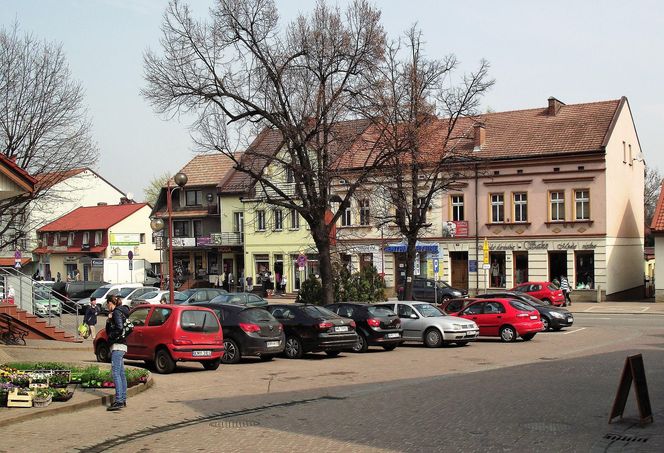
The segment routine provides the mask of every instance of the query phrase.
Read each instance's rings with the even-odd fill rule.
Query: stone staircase
[[[41,339],[71,342],[80,342],[81,340],[59,328],[53,325],[49,325],[46,319],[42,319],[27,311],[19,308],[13,304],[2,303],[0,306],[0,312],[8,315],[14,319],[19,326],[28,331],[27,339]]]

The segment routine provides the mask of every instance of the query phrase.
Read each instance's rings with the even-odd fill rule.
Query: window
[[[59,246],[60,244],[60,233],[56,232],[54,236],[54,241],[53,245],[55,246]]]
[[[44,233],[42,236],[42,244],[43,246],[47,246],[49,245],[49,241],[50,237],[49,233]]]
[[[277,231],[281,231],[283,228],[283,213],[281,209],[274,209],[273,211],[274,223],[274,230]]]
[[[398,304],[398,316],[401,318],[410,318],[411,315],[416,313],[415,312],[410,306],[402,304]]]
[[[173,227],[174,237],[188,237],[190,236],[189,231],[189,221],[173,221]]]
[[[360,206],[360,225],[369,225],[370,223],[370,208],[369,199],[362,199],[359,204]]]
[[[594,251],[575,251],[574,255],[575,263],[575,277],[576,289],[594,289]]]
[[[236,233],[243,233],[244,227],[244,225],[243,212],[234,212],[233,217],[233,231]]]
[[[550,195],[550,221],[565,221],[565,208],[564,191],[551,191],[549,197]]]
[[[203,236],[202,220],[194,220],[192,221],[193,229],[193,233],[194,237],[199,237]]]
[[[496,314],[505,313],[505,309],[501,302],[486,302],[484,306],[484,313],[487,314]]]
[[[417,207],[419,211],[420,219],[421,223],[426,223],[427,205],[427,201],[426,197],[421,197],[419,198],[418,199],[418,205]]]
[[[629,155],[629,165],[631,166],[633,164],[633,160],[632,149],[631,144],[628,145]]]
[[[189,206],[198,206],[202,205],[202,201],[203,199],[202,194],[202,190],[187,190],[186,193],[186,205]]]
[[[150,307],[140,308],[135,310],[129,315],[128,319],[136,326],[144,326]]]
[[[95,245],[101,245],[102,243],[102,231],[95,231]]]
[[[293,169],[289,167],[287,167],[286,170],[286,182],[289,183],[293,183],[294,181],[294,176]]]
[[[467,308],[461,313],[465,315],[480,314],[483,312],[484,303],[476,303],[467,307]]]
[[[341,225],[344,226],[350,226],[352,225],[352,221],[351,212],[350,206],[347,206],[343,212],[341,216]]]
[[[89,239],[90,233],[86,231],[87,232],[83,232],[82,239],[82,244],[85,245],[89,245]]]
[[[498,194],[491,194],[491,223],[500,223],[504,222],[504,194],[500,193]]]
[[[454,195],[451,197],[452,213],[452,221],[461,221],[465,220],[464,207],[464,195]]]
[[[256,229],[259,231],[265,231],[266,227],[266,214],[264,210],[260,210],[256,211]]]
[[[528,222],[527,207],[527,193],[513,193],[514,213],[514,222]]]
[[[589,189],[582,189],[580,190],[575,190],[575,220],[590,220],[590,208]]]
[[[290,214],[290,228],[293,229],[299,229],[300,225],[299,216],[298,212],[294,209],[291,209]]]
[[[75,233],[73,232],[69,232],[67,241],[67,245],[69,246],[73,246],[74,244]]]
[[[219,322],[218,322],[215,314],[211,312],[203,311],[186,310],[182,311],[180,320],[181,328],[186,331],[211,333],[219,331]]]
[[[172,313],[172,309],[168,308],[156,308],[153,312],[148,322],[148,326],[160,326],[165,323]]]

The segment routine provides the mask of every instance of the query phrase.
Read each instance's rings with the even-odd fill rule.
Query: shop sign
[[[196,240],[196,245],[199,246],[209,246],[213,244],[213,242],[210,236],[206,236],[208,237],[197,237]]]
[[[468,221],[447,221],[443,226],[443,237],[463,238],[468,237],[469,233],[469,225]]]
[[[195,238],[191,237],[175,237],[173,238],[172,239],[172,243],[173,247],[194,247],[196,246],[196,242]]]
[[[468,268],[469,272],[477,272],[477,260],[469,260],[468,263]]]
[[[94,268],[103,268],[103,259],[94,259],[94,257],[91,261],[91,266]]]
[[[110,233],[110,246],[129,246],[140,245],[140,233]]]
[[[524,242],[501,243],[492,243],[489,245],[489,249],[494,251],[499,250],[516,250],[520,249],[529,250],[551,250],[555,249],[560,250],[574,250],[579,249],[594,250],[597,246],[597,244],[592,242],[583,244],[567,241],[568,242],[553,243],[542,241],[522,241]]]

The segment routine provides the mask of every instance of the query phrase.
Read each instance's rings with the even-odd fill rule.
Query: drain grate
[[[625,442],[629,442],[646,443],[648,440],[648,438],[644,437],[631,436],[627,435],[613,434],[609,433],[604,436],[604,438],[612,441]]]
[[[216,428],[240,428],[257,426],[260,424],[255,421],[219,421],[215,422],[211,422],[209,425]]]

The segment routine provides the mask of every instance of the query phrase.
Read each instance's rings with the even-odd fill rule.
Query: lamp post
[[[168,237],[169,259],[169,303],[174,305],[174,283],[173,279],[174,275],[173,256],[173,246],[172,242],[173,232],[172,209],[172,194],[175,189],[182,188],[186,184],[188,179],[185,173],[179,172],[173,178],[177,186],[172,188],[170,179],[168,179],[166,196],[168,217]],[[164,224],[163,220],[159,218],[151,220],[151,227],[154,232],[163,230]]]

